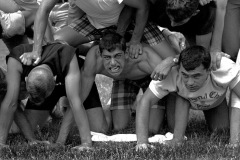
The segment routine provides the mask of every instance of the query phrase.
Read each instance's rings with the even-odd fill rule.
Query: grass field
[[[151,149],[147,152],[136,152],[135,149],[136,142],[127,143],[111,142],[106,143],[104,142],[93,142],[94,150],[87,152],[72,152],[70,148],[80,144],[80,138],[77,130],[75,127],[70,133],[65,148],[49,148],[42,145],[29,146],[24,138],[21,134],[9,134],[7,143],[11,147],[0,152],[0,159],[40,159],[55,159],[59,160],[78,159],[100,160],[113,159],[135,159],[139,160],[144,159],[154,159],[173,160],[177,159],[186,160],[201,160],[205,159],[208,160],[227,159],[225,160],[234,159],[240,159],[240,148],[231,148],[227,147],[229,137],[229,133],[222,133],[218,132],[211,134],[208,131],[202,113],[197,111],[191,111],[189,122],[186,133],[188,140],[181,146],[173,148],[160,144],[153,144],[157,149]],[[36,132],[37,138],[41,140],[46,140],[53,142],[56,140],[61,121],[59,120],[54,120],[42,129]],[[103,106],[106,107],[106,103],[109,101],[112,80],[103,76],[99,75],[96,80]],[[135,133],[135,123],[134,118],[128,128],[117,133]],[[0,50],[2,57],[0,57],[1,65],[4,65],[4,56]],[[168,130],[164,130],[160,133],[164,133]],[[114,132],[110,132],[109,134],[114,134]]]
[[[228,142],[229,137],[228,133],[218,133],[210,134],[207,129],[202,113],[195,111],[191,111],[190,118],[186,133],[188,139],[182,146],[174,148],[169,147],[162,144],[153,144],[157,147],[147,152],[136,152],[134,148],[136,144],[135,142],[128,143],[112,142],[94,142],[94,151],[85,152],[72,152],[70,148],[80,144],[80,139],[76,128],[72,129],[68,138],[65,148],[52,149],[41,145],[31,146],[27,145],[26,141],[21,134],[15,134],[9,135],[7,143],[10,145],[10,149],[5,149],[1,154],[1,159],[60,159],[64,160],[69,159],[92,159],[94,160],[117,159],[172,159],[193,160],[198,159],[200,160],[205,159],[210,160],[221,159],[240,159],[240,148],[230,148],[226,146]],[[52,142],[56,140],[61,121],[54,121],[42,129],[35,132],[39,140],[48,140]],[[96,80],[101,96],[101,101],[105,107],[110,95],[111,79],[99,75]],[[135,133],[135,123],[133,118],[131,123],[127,129],[121,131],[120,133]],[[113,135],[113,132],[109,133]]]

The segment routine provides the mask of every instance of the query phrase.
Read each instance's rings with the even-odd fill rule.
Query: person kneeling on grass
[[[96,74],[102,74],[111,78],[115,79],[112,90],[111,107],[110,106],[111,114],[108,110],[107,118],[108,116],[110,123],[108,124],[113,124],[114,130],[119,130],[123,129],[127,127],[130,121],[131,117],[131,110],[134,104],[137,95],[140,89],[146,90],[151,80],[151,74],[156,66],[163,60],[161,58],[149,45],[143,44],[143,53],[134,59],[129,57],[129,53],[126,46],[126,42],[124,38],[118,34],[114,32],[110,31],[106,31],[99,44],[92,47],[87,54],[82,72],[82,88],[84,92],[83,97],[83,101],[87,97],[94,81]],[[163,116],[165,112],[163,102],[157,102],[151,106],[151,119],[149,123],[149,131],[155,134],[158,133],[164,119]],[[160,116],[163,119],[159,119]]]
[[[43,47],[42,60],[38,66],[26,66],[21,63],[21,55],[25,52],[32,50],[32,45],[22,45],[15,47],[7,57],[7,73],[6,77],[7,81],[7,92],[0,109],[0,143],[2,147],[6,144],[7,137],[13,118],[27,139],[31,143],[35,143],[36,139],[33,133],[32,127],[36,127],[38,122],[36,122],[44,119],[46,113],[49,114],[49,107],[53,108],[62,94],[66,93],[68,99],[72,110],[68,109],[69,110],[66,114],[72,113],[80,133],[81,141],[82,145],[76,147],[76,149],[87,149],[92,146],[90,131],[89,122],[85,109],[83,107],[80,93],[81,89],[81,76],[79,67],[83,62],[78,61],[78,59],[75,53],[78,52],[73,47],[55,42],[56,43],[49,44]],[[25,83],[29,98],[24,113],[18,106],[18,101],[21,81]],[[61,131],[64,131],[65,128],[70,126],[61,126]],[[89,103],[86,105],[93,105],[89,107],[91,108],[95,103]],[[102,121],[95,116],[101,123]],[[67,120],[64,117],[63,121]],[[92,99],[87,101],[93,101]]]
[[[175,120],[174,135],[173,139],[167,142],[170,145],[178,145],[183,143],[185,131],[187,125],[189,110],[189,108],[199,110],[203,110],[204,112],[207,123],[212,131],[216,129],[222,129],[229,128],[229,122],[230,124],[230,144],[234,145],[238,145],[240,136],[240,108],[239,104],[240,90],[240,66],[228,58],[223,57],[221,61],[220,68],[215,71],[210,70],[211,57],[209,52],[205,50],[205,48],[201,46],[193,46],[181,51],[179,59],[179,65],[172,68],[166,79],[159,81],[152,80],[149,87],[138,104],[136,116],[136,122],[137,144],[136,149],[146,149],[148,146],[148,131],[147,131],[149,120],[149,108],[151,106],[171,92],[175,92],[179,95],[187,100],[187,101],[180,103],[175,103],[179,105],[175,109]],[[230,111],[230,123],[229,120],[229,108],[226,99],[226,93],[229,86],[232,92],[232,97]]]

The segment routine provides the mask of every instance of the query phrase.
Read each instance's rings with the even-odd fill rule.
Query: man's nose
[[[115,64],[115,59],[113,58],[112,57],[110,62],[112,66],[113,65]]]
[[[188,85],[190,85],[194,84],[194,82],[193,78],[189,78],[187,82]]]

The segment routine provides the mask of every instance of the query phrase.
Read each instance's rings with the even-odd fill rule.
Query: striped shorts
[[[111,103],[110,108],[111,110],[122,109],[130,109],[134,110],[134,108],[132,108],[135,101],[138,93],[140,89],[142,89],[144,93],[146,91],[151,81],[151,80],[150,76],[148,76],[144,78],[139,80],[114,80],[113,82],[111,98]],[[154,108],[165,109],[165,100],[163,99],[161,100],[159,100],[157,104],[152,106],[151,108]]]

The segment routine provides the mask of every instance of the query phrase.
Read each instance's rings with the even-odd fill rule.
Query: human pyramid
[[[239,146],[240,132],[240,69],[237,57],[240,43],[239,34],[239,15],[233,11],[232,6],[240,8],[240,3],[235,0],[217,0],[162,0],[113,0],[109,1],[101,0],[96,1],[76,0],[63,1],[59,0],[7,0],[0,0],[1,38],[11,52],[6,56],[7,72],[0,68],[0,103],[0,149],[8,147],[7,140],[9,132],[22,132],[29,144],[43,143],[47,145],[53,145],[46,141],[38,141],[34,133],[38,125],[42,127],[50,117],[54,118],[53,112],[60,103],[65,108],[60,129],[55,144],[64,145],[70,130],[75,123],[81,137],[81,144],[73,149],[82,150],[93,148],[92,141],[137,141],[136,150],[144,150],[152,146],[148,142],[156,142],[174,146],[183,144],[187,139],[185,133],[190,109],[202,110],[210,131],[221,129],[230,130],[229,145],[234,146]],[[96,74],[101,74],[113,79],[110,108],[103,110],[95,82]],[[104,135],[110,130],[120,131],[128,126],[133,112],[136,112],[136,134],[128,134]],[[163,135],[158,134],[166,122],[170,133]],[[136,101],[139,90],[143,90],[143,95]],[[156,136],[148,137],[151,133]],[[15,129],[12,124],[16,124]],[[227,92],[231,94],[230,98]]]

